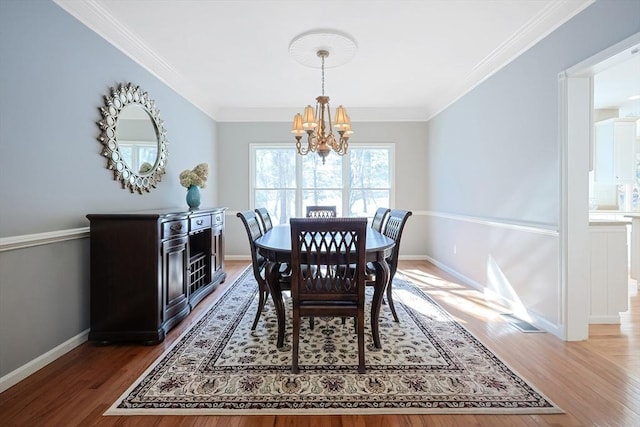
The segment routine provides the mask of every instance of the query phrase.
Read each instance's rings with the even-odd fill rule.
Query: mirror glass
[[[137,171],[141,175],[148,175],[155,165],[158,159],[158,136],[156,127],[153,120],[142,106],[134,104],[130,104],[123,108],[117,120],[116,137],[122,158],[132,171]]]
[[[130,83],[116,88],[112,88],[111,94],[105,97],[105,106],[101,108],[103,119],[98,122],[101,132],[99,139],[104,146],[102,155],[107,158],[107,168],[113,171],[115,180],[120,181],[123,187],[139,193],[148,192],[157,185],[165,171],[168,152],[167,147],[166,132],[164,128],[154,101],[150,100],[147,93],[141,91],[139,87]]]

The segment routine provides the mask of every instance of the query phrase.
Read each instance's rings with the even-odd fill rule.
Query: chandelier
[[[322,94],[316,98],[316,105],[315,109],[310,105],[305,107],[303,115],[297,113],[294,117],[291,132],[295,135],[297,152],[301,155],[305,155],[310,152],[317,152],[324,164],[327,156],[332,150],[341,156],[347,154],[349,136],[353,133],[350,118],[342,104],[336,110],[333,125],[329,103],[330,98],[324,94],[324,78],[325,58],[329,57],[329,50],[321,49],[315,52],[322,62]],[[305,133],[307,134],[307,144],[304,148],[301,140]],[[338,135],[333,134],[334,127]]]

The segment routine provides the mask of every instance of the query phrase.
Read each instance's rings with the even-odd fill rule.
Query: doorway
[[[560,98],[561,182],[561,254],[562,288],[564,339],[571,341],[588,339],[589,294],[583,285],[588,281],[589,247],[588,225],[589,201],[589,172],[591,160],[593,113],[592,103],[593,95],[593,78],[597,73],[622,62],[634,55],[640,55],[640,32],[612,46],[559,74]]]

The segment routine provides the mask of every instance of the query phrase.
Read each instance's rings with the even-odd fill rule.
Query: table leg
[[[376,348],[382,348],[379,335],[379,315],[384,292],[388,282],[390,274],[389,266],[385,260],[379,261],[373,262],[376,272],[376,279],[374,287],[374,293],[371,308],[371,327],[374,344]]]
[[[393,276],[390,275],[386,288],[387,300],[390,309],[394,318],[395,322],[399,322],[399,319],[396,312],[392,296],[392,290]]]
[[[277,337],[277,347],[279,348],[283,346],[286,323],[285,322],[285,313],[284,302],[282,296],[282,290],[280,284],[280,263],[272,262],[267,262],[265,269],[265,278],[268,284],[276,312],[278,332]]]

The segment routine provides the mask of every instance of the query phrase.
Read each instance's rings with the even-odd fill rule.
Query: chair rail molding
[[[89,237],[89,227],[82,227],[80,228],[70,229],[23,235],[6,237],[0,238],[0,252],[31,247],[70,240],[80,239]]]
[[[541,234],[555,237],[559,236],[559,231],[557,226],[544,224],[534,223],[518,222],[487,217],[471,216],[435,211],[419,211],[417,215],[423,215],[471,223],[520,231]]]

